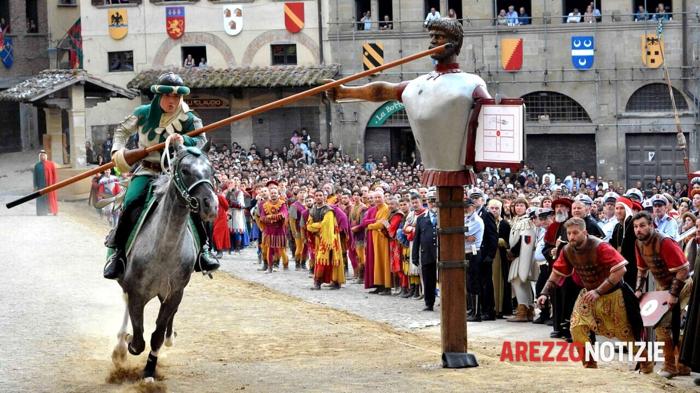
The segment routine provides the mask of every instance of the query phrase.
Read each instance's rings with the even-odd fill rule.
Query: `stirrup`
[[[120,250],[115,250],[113,254],[109,257],[103,269],[103,277],[107,279],[116,279],[123,275],[126,269],[126,262],[124,252]]]

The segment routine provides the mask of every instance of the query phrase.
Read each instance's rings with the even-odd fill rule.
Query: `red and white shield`
[[[648,292],[643,295],[640,300],[640,313],[645,327],[654,327],[669,310],[668,302],[669,292],[667,291],[651,291],[653,292]]]

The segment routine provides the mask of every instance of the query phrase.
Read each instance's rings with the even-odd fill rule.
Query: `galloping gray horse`
[[[132,355],[139,355],[145,348],[143,333],[143,314],[145,305],[157,295],[161,303],[156,322],[156,330],[152,333],[150,342],[151,350],[144,372],[145,380],[151,382],[155,374],[158,353],[163,343],[170,347],[174,339],[173,320],[183,296],[184,289],[188,283],[198,254],[192,232],[188,228],[188,217],[192,214],[198,214],[203,222],[212,221],[217,217],[218,201],[211,182],[212,169],[207,156],[198,150],[179,145],[174,148],[175,156],[170,166],[170,174],[163,175],[154,182],[154,191],[157,205],[143,224],[140,231],[134,240],[127,258],[127,268],[123,276],[118,281],[124,292],[126,307],[122,326],[118,334],[118,342],[112,354],[113,361],[118,367],[125,361],[127,348]],[[133,337],[127,334],[128,320],[132,323]]]

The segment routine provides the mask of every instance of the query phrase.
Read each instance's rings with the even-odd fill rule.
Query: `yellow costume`
[[[374,284],[377,286],[382,286],[386,288],[392,288],[392,283],[390,261],[389,240],[384,223],[389,217],[390,212],[388,205],[383,203],[377,206],[377,211],[374,223],[368,225],[367,228],[370,232],[373,240],[374,262]]]

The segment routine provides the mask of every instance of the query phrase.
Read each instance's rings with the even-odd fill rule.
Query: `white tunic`
[[[474,90],[481,85],[486,91],[486,83],[479,76],[462,72],[439,74],[434,72],[419,77],[409,82],[403,92],[401,97],[406,109],[407,116],[410,124],[426,170],[454,171],[465,170],[465,164],[467,140],[467,127],[472,108]]]

